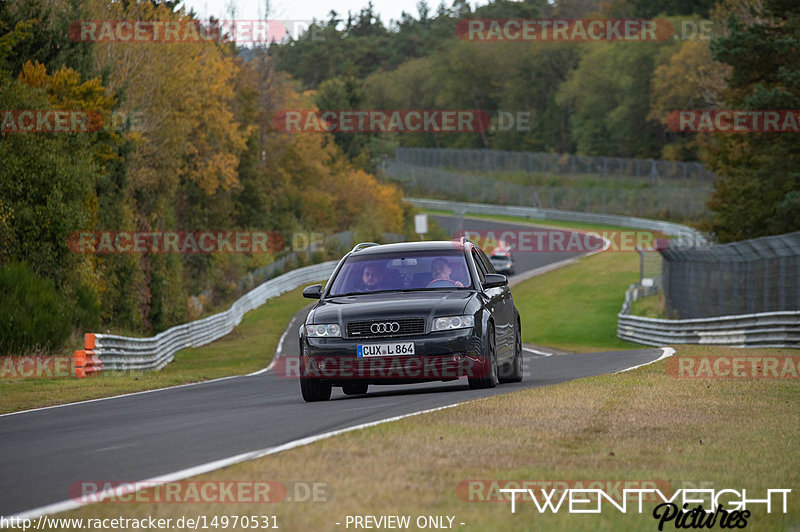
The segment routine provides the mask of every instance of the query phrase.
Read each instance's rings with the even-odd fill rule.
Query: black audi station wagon
[[[468,240],[413,242],[382,245],[371,243],[359,244],[340,261],[326,285],[308,286],[303,296],[320,300],[309,313],[300,331],[300,388],[305,401],[328,401],[334,386],[341,387],[346,395],[366,394],[370,384],[404,384],[433,381],[449,381],[467,377],[470,388],[490,388],[504,382],[522,381],[522,354],[520,320],[506,277],[496,273],[490,261],[479,247]]]

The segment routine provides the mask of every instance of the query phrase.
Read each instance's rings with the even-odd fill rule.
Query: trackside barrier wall
[[[84,350],[76,351],[74,355],[76,377],[81,377],[104,370],[159,370],[172,361],[176,352],[184,348],[201,346],[227,335],[240,323],[244,314],[259,307],[269,299],[311,282],[327,279],[332,273],[338,261],[330,261],[324,263],[300,268],[266,281],[240,298],[226,311],[195,321],[175,326],[149,338],[137,338],[103,334],[86,334]]]
[[[665,303],[670,313],[680,318],[700,318],[717,316],[800,310],[800,231],[781,235],[763,237],[701,249],[664,249],[660,251],[663,258],[663,272]]]
[[[769,312],[693,319],[681,319],[677,320],[641,317],[629,314],[630,305],[636,298],[637,285],[631,285],[626,294],[626,303],[618,316],[617,336],[622,339],[641,344],[655,346],[661,346],[669,344],[701,344],[722,345],[734,347],[764,347],[800,348],[800,311]]]
[[[693,250],[667,249],[660,251],[664,259],[663,280],[666,308],[684,319],[659,319],[630,315],[632,302],[651,293],[636,284],[629,286],[618,320],[617,337],[645,345],[657,345],[687,343],[724,345],[735,347],[777,347],[800,348],[800,232],[786,234]]]

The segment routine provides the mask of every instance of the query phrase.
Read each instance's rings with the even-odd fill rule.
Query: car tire
[[[344,394],[349,396],[354,395],[363,395],[367,393],[368,389],[368,384],[364,383],[355,383],[353,384],[342,385],[342,389]]]
[[[498,378],[496,350],[496,342],[494,325],[490,322],[487,328],[486,350],[484,356],[489,362],[490,369],[487,375],[479,377],[468,377],[468,381],[470,389],[479,389],[492,388],[496,387],[499,381]]]
[[[318,379],[312,378],[307,378],[301,373],[300,378],[300,386],[303,399],[307,402],[311,402],[326,401],[330,399],[332,388],[331,384],[322,382]],[[302,372],[302,361],[301,363],[301,370]]]
[[[523,356],[521,340],[521,328],[518,321],[515,334],[514,356],[511,362],[504,366],[501,372],[499,379],[501,383],[506,383],[521,382],[523,379]]]

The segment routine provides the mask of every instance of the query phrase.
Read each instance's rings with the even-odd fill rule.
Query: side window
[[[487,272],[486,268],[481,259],[479,255],[474,248],[471,253],[472,253],[472,257],[476,267],[477,273],[478,271],[479,280],[482,284],[485,280],[485,276]]]
[[[496,272],[492,263],[491,262],[482,250],[479,250],[479,255],[487,271],[485,272],[494,274]]]

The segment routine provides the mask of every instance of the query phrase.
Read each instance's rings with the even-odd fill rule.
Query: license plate
[[[357,357],[363,357],[387,356],[402,355],[415,355],[414,342],[403,342],[401,343],[377,344],[361,345],[357,345]]]

